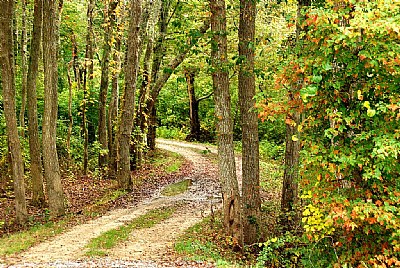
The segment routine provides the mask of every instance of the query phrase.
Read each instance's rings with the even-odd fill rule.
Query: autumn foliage
[[[299,89],[295,92],[301,96],[302,104],[296,106],[302,114],[302,122],[299,127],[303,149],[301,163],[301,185],[304,208],[302,221],[306,236],[310,244],[319,245],[324,244],[328,263],[333,267],[350,267],[395,267],[400,267],[400,221],[399,217],[400,191],[400,130],[399,126],[400,110],[400,1],[326,1],[325,7],[305,9],[306,15],[301,25],[303,32],[299,57],[291,62],[278,77],[278,85],[283,89]],[[260,115],[267,116],[271,114],[265,111]],[[315,253],[322,247],[315,246]],[[321,267],[316,262],[314,267]]]

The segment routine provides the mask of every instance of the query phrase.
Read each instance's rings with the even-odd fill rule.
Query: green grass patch
[[[185,180],[172,184],[168,185],[165,189],[163,189],[161,193],[166,196],[173,196],[186,192],[191,184],[191,180],[187,179],[189,180]]]
[[[91,240],[87,246],[88,249],[85,254],[87,256],[103,256],[107,255],[107,250],[113,248],[119,243],[123,241],[127,240],[130,234],[133,230],[138,229],[149,228],[171,217],[176,209],[173,207],[166,207],[152,210],[143,215],[136,218],[128,224],[119,227],[108,231],[103,233],[99,236]]]
[[[222,233],[223,227],[220,211],[214,215],[207,217],[187,230],[177,241],[174,246],[175,251],[186,259],[189,260],[214,262],[219,267],[245,267],[248,263],[241,253],[232,251],[232,242]]]
[[[263,190],[267,192],[280,192],[282,187],[283,169],[283,164],[277,161],[269,160],[271,161],[260,161],[260,185]]]
[[[162,168],[165,172],[169,174],[178,171],[180,167],[181,167],[185,160],[185,158],[181,155],[177,153],[167,151],[158,149],[154,152],[153,152],[148,161],[153,167],[158,168]]]
[[[101,206],[110,202],[114,201],[120,197],[128,193],[127,192],[126,190],[117,189],[109,192],[100,199],[97,201],[95,203],[96,206]]]
[[[49,238],[61,233],[62,233],[67,226],[67,221],[60,221],[58,222],[50,222],[43,224],[37,225],[29,229],[30,230],[20,232],[0,238],[0,256],[8,255],[21,252],[31,247],[36,244],[44,241]]]

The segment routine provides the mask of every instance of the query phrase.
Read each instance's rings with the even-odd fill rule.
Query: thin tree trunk
[[[149,37],[143,62],[143,78],[141,87],[139,93],[138,109],[136,117],[137,118],[136,122],[140,129],[140,133],[138,133],[136,138],[139,145],[139,147],[136,152],[137,165],[140,167],[142,163],[143,153],[145,145],[144,142],[144,138],[146,134],[146,119],[145,108],[146,102],[148,98],[149,93],[150,77],[149,68],[150,70],[150,64],[153,47],[153,41],[151,37]]]
[[[21,97],[21,106],[19,118],[20,124],[20,133],[21,137],[25,137],[25,116],[27,96],[27,38],[26,15],[26,8],[27,4],[26,0],[22,0],[21,3],[22,7],[22,11],[21,34],[21,64],[22,74]]]
[[[16,12],[18,8],[18,1],[16,0],[14,1],[15,5],[13,11],[12,27],[13,33],[13,44],[14,62],[14,66],[18,66],[17,63],[18,56],[20,51],[19,50],[19,42],[18,44],[19,33],[18,22]],[[17,70],[17,67],[15,67],[15,70]]]
[[[257,114],[254,110],[255,100],[255,83],[254,64],[255,42],[256,1],[250,0],[240,0],[240,17],[238,37],[239,37],[239,57],[243,59],[240,65],[238,82],[239,100],[241,113],[242,135],[242,202],[244,239],[244,243],[248,245],[258,242],[259,237],[261,200],[260,195],[259,172],[259,150],[258,127],[258,119]]]
[[[69,121],[67,137],[66,144],[67,150],[67,154],[68,162],[70,165],[71,161],[71,149],[70,151],[71,143],[71,139],[73,122],[72,113],[72,88],[73,86],[71,77],[70,72],[70,63],[67,69],[68,90],[69,94],[68,103],[68,115]]]
[[[15,102],[15,77],[14,60],[13,43],[12,20],[14,1],[1,0],[0,3],[0,63],[2,71],[2,84],[3,92],[4,112],[6,123],[6,129],[9,147],[9,153],[11,158],[12,174],[12,179],[14,182],[15,204],[16,214],[16,222],[20,224],[24,223],[27,218],[27,212],[25,196],[23,159],[22,157],[17,125],[17,120]]]
[[[190,41],[190,45],[181,53],[174,58],[169,63],[166,67],[169,71],[164,73],[155,80],[152,80],[152,84],[150,92],[150,97],[147,103],[147,111],[149,111],[150,117],[149,129],[148,134],[148,145],[151,150],[154,150],[155,146],[156,128],[156,112],[151,110],[155,109],[155,104],[158,97],[160,91],[172,74],[175,69],[181,64],[191,50],[191,49],[209,28],[211,23],[207,19],[202,26],[198,30],[199,34],[197,35]],[[154,68],[152,68],[153,73]]]
[[[168,23],[168,16],[170,4],[171,0],[161,0],[160,14],[158,24],[159,31],[158,32],[158,38],[156,43],[154,47],[153,55],[153,59],[151,71],[151,78],[150,80],[152,84],[155,83],[158,78],[162,60],[165,56],[166,50],[164,42],[167,33]],[[154,106],[157,96],[150,93],[150,98],[147,100],[146,105],[145,112],[148,116],[148,120],[147,125],[148,129],[147,134],[147,144],[150,150],[155,150],[156,126],[156,110]]]
[[[283,232],[295,230],[299,223],[300,218],[297,210],[298,202],[298,183],[299,161],[301,145],[300,144],[300,138],[298,130],[298,126],[300,122],[300,112],[293,108],[294,112],[288,114],[286,118],[286,140],[285,161],[283,182],[281,202],[281,210],[282,214],[280,218],[280,223],[283,228]],[[310,0],[299,0],[298,3],[297,14],[296,37],[296,43],[300,42],[300,28],[301,10],[304,6],[308,6],[311,4]],[[290,102],[295,103],[299,101],[299,97],[295,90],[290,89],[288,93]]]
[[[118,143],[118,162],[117,178],[120,188],[125,189],[129,189],[131,186],[130,155],[129,154],[130,142],[134,119],[135,105],[135,98],[136,84],[139,61],[138,57],[140,45],[139,34],[141,15],[141,0],[132,0],[130,10],[130,20],[128,32],[127,49],[127,63],[125,67],[125,77],[126,81],[124,95],[121,110],[121,118],[118,127],[117,137]]]
[[[117,35],[116,40],[115,50],[113,56],[114,64],[115,64],[112,76],[112,86],[111,97],[109,105],[108,118],[108,143],[110,159],[109,160],[109,172],[111,177],[115,177],[116,165],[116,158],[117,152],[115,138],[115,129],[114,127],[117,122],[118,115],[119,97],[119,79],[121,64],[121,60],[119,55],[121,47],[121,39]]]
[[[232,236],[234,248],[240,248],[243,243],[243,238],[240,211],[240,198],[236,173],[233,140],[233,130],[231,114],[231,107],[229,87],[229,75],[227,71],[227,48],[226,25],[226,9],[224,0],[209,0],[210,5],[212,38],[211,49],[211,60],[214,71],[212,75],[214,92],[217,135],[219,166],[219,175],[222,186],[223,208],[223,215],[224,229],[228,236]]]
[[[87,26],[86,41],[85,64],[83,79],[83,93],[82,118],[82,127],[84,138],[83,166],[84,174],[86,175],[88,171],[88,150],[89,138],[87,118],[88,100],[90,97],[90,93],[93,87],[93,60],[94,56],[93,45],[94,34],[93,29],[93,14],[95,5],[93,0],[89,0],[87,10],[87,16],[88,22]]]
[[[34,7],[34,13],[33,30],[31,42],[31,47],[27,81],[28,119],[28,125],[29,145],[31,164],[30,162],[32,181],[32,190],[33,194],[32,199],[32,203],[37,206],[43,206],[45,201],[44,197],[43,176],[43,170],[41,156],[41,149],[39,137],[38,122],[37,97],[37,90],[36,92],[37,83],[38,69],[41,45],[42,31],[43,7],[43,0],[35,0]]]
[[[57,102],[57,93],[58,71],[57,65],[58,37],[58,26],[59,20],[58,1],[54,0],[45,0],[43,7],[43,43],[44,63],[44,86],[45,90],[43,124],[43,152],[44,174],[46,182],[49,205],[50,212],[52,216],[59,216],[65,214],[64,203],[64,196],[61,181],[61,177],[56,145]]]
[[[199,103],[196,97],[194,85],[195,80],[195,76],[197,71],[195,68],[190,68],[184,70],[187,85],[187,89],[189,100],[189,106],[190,128],[190,132],[189,137],[188,135],[189,140],[194,140],[198,141],[200,137],[200,123],[198,111],[199,109]]]
[[[101,151],[99,155],[99,167],[105,167],[108,162],[108,143],[107,130],[106,107],[108,90],[109,82],[109,60],[111,52],[111,38],[113,33],[113,29],[115,24],[115,10],[118,5],[119,0],[111,0],[108,7],[108,11],[105,20],[106,27],[104,35],[103,51],[103,55],[101,63],[101,76],[99,98],[99,111],[98,134],[99,140],[101,147]]]

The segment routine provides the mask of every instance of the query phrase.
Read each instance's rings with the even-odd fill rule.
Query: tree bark
[[[155,83],[158,78],[162,60],[165,56],[166,50],[164,42],[167,33],[168,23],[168,16],[170,5],[171,0],[161,0],[161,4],[158,24],[158,28],[159,28],[157,41],[154,47],[153,54],[153,59],[151,71],[151,78],[150,80],[152,84]],[[146,103],[145,112],[148,116],[148,120],[146,124],[148,128],[147,135],[147,144],[150,150],[155,150],[156,126],[156,111],[155,104],[157,96],[154,99],[154,94],[150,94],[150,96]],[[149,90],[152,91],[152,85]]]
[[[21,152],[21,147],[18,133],[15,100],[15,75],[14,58],[13,43],[12,20],[14,1],[0,0],[0,63],[2,71],[2,84],[3,92],[4,112],[6,123],[6,129],[9,147],[9,152],[11,160],[12,172],[12,179],[14,182],[15,202],[16,216],[16,222],[20,224],[24,223],[27,218],[27,213],[24,182],[24,173],[23,160]]]
[[[68,127],[67,137],[66,142],[67,152],[68,164],[72,163],[71,162],[71,149],[70,151],[71,143],[72,129],[73,125],[72,108],[72,88],[73,86],[71,77],[70,72],[70,64],[68,64],[67,72],[68,88],[68,113],[69,122]]]
[[[22,10],[21,33],[21,64],[22,74],[21,95],[21,107],[19,116],[20,120],[20,131],[21,137],[25,137],[25,116],[27,97],[27,44],[27,40],[26,13],[26,8],[27,4],[26,0],[21,0]]]
[[[111,38],[113,33],[113,29],[115,24],[115,10],[119,3],[119,0],[111,0],[109,4],[108,9],[107,15],[104,22],[106,26],[104,36],[103,51],[103,55],[101,63],[101,76],[99,98],[99,113],[98,132],[99,142],[101,146],[101,150],[99,156],[99,167],[105,167],[108,162],[108,143],[107,130],[106,107],[108,90],[109,82],[109,60],[111,52]]]
[[[129,152],[130,146],[130,142],[134,119],[135,105],[135,98],[136,84],[139,61],[138,57],[140,45],[139,34],[141,15],[141,0],[131,0],[130,16],[130,20],[128,32],[127,49],[127,63],[125,67],[125,77],[126,81],[123,101],[121,107],[121,118],[118,127],[117,137],[118,143],[117,179],[119,184],[119,187],[123,189],[129,189],[132,183],[131,179],[130,162],[130,156]]]
[[[187,90],[189,99],[189,109],[190,125],[190,129],[189,140],[194,140],[198,141],[200,137],[200,131],[199,108],[199,103],[196,97],[194,85],[195,80],[195,76],[197,71],[195,68],[190,68],[184,70],[187,86]]]
[[[39,137],[38,122],[37,97],[37,90],[36,92],[37,83],[38,69],[41,45],[43,12],[43,0],[35,0],[34,7],[34,13],[33,30],[31,42],[30,60],[29,61],[27,85],[28,115],[28,125],[29,145],[31,164],[30,162],[32,181],[32,190],[33,194],[32,199],[32,203],[36,206],[43,206],[45,201],[44,195],[43,178],[43,169],[41,157],[41,149]]]
[[[239,37],[239,56],[242,60],[240,65],[238,81],[239,100],[241,113],[242,135],[242,195],[243,227],[244,243],[249,245],[257,242],[260,236],[259,230],[260,224],[260,210],[261,206],[259,176],[259,150],[258,127],[258,120],[257,113],[253,110],[255,103],[255,82],[254,65],[255,41],[256,1],[250,0],[240,0],[240,17],[238,37]]]
[[[115,66],[112,75],[112,85],[111,98],[109,103],[108,118],[108,133],[109,161],[109,176],[114,177],[115,179],[116,163],[116,159],[117,153],[115,137],[115,129],[114,127],[117,122],[118,115],[119,99],[119,79],[121,64],[121,60],[119,55],[121,47],[121,40],[120,36],[116,36],[115,50],[113,54],[113,59]]]
[[[147,43],[146,50],[143,62],[143,67],[142,82],[141,87],[139,92],[139,96],[138,107],[136,117],[136,123],[140,130],[140,133],[138,133],[136,139],[139,146],[136,152],[136,162],[139,168],[142,163],[143,153],[145,145],[145,141],[144,138],[147,133],[146,124],[146,115],[145,106],[149,96],[150,74],[149,72],[150,68],[150,63],[152,54],[153,46],[153,40],[150,36]]]
[[[94,57],[93,42],[94,37],[93,26],[93,14],[95,5],[93,0],[89,0],[87,10],[87,18],[88,22],[87,26],[86,41],[85,62],[83,80],[83,94],[82,117],[82,129],[84,137],[83,167],[84,176],[88,171],[88,150],[89,138],[87,118],[88,100],[90,97],[90,93],[93,87],[93,61]]]
[[[57,65],[58,38],[59,20],[58,1],[54,0],[45,0],[43,7],[43,43],[44,63],[44,86],[45,90],[43,124],[43,152],[44,174],[46,182],[49,205],[50,212],[52,216],[59,216],[65,214],[64,201],[64,196],[61,181],[61,177],[56,145],[57,102],[58,99],[57,94],[58,70]]]
[[[215,103],[215,107],[217,135],[219,166],[219,175],[222,186],[223,208],[223,216],[224,228],[227,235],[232,236],[234,248],[240,248],[243,243],[243,238],[240,211],[240,199],[236,174],[233,140],[233,130],[231,114],[231,107],[229,87],[229,74],[227,70],[227,52],[226,17],[226,9],[224,0],[209,0],[211,15],[211,28],[212,32],[211,51],[211,62],[214,70],[212,74]]]
[[[283,182],[281,202],[281,213],[280,222],[283,232],[295,230],[299,223],[300,218],[297,210],[298,202],[298,183],[299,161],[301,145],[300,144],[300,134],[298,130],[298,126],[300,122],[300,114],[296,107],[290,107],[293,112],[289,112],[286,117],[286,140],[285,161]],[[305,6],[309,6],[312,2],[309,0],[298,0],[296,34],[296,46],[300,39],[300,29],[301,9]],[[294,88],[289,90],[288,94],[289,102],[294,103],[299,102],[299,95],[295,92],[299,89]]]

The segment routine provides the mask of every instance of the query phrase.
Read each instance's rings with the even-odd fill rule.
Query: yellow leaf
[[[297,136],[295,135],[292,136],[292,141],[296,141],[295,142],[299,140]]]

